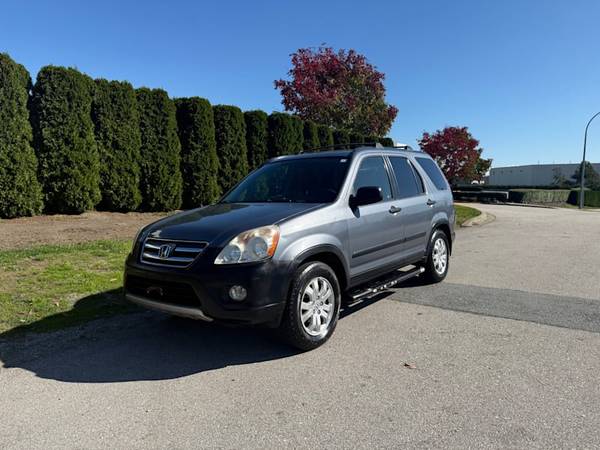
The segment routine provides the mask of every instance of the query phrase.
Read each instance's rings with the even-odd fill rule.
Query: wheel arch
[[[429,255],[431,243],[431,236],[438,230],[442,231],[446,234],[449,248],[449,254],[452,255],[452,240],[451,229],[448,220],[439,220],[433,225],[428,244],[427,251],[426,255]]]
[[[294,271],[303,264],[315,261],[327,264],[335,273],[342,292],[346,290],[349,284],[349,273],[341,251],[334,246],[330,245],[321,245],[319,246],[313,247],[304,251],[295,258],[294,265]]]

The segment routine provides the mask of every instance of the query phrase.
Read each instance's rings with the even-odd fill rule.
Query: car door
[[[379,156],[365,156],[359,163],[358,169],[352,187],[352,195],[355,195],[359,187],[375,186],[380,187],[383,199],[377,203],[351,208],[352,212],[348,220],[349,245],[350,253],[350,272],[352,277],[380,267],[397,259],[403,239],[401,224],[396,218],[393,209],[394,201],[389,169],[383,157]]]
[[[422,256],[426,250],[428,235],[434,212],[429,200],[423,180],[418,172],[407,158],[402,156],[387,156],[394,175],[394,194],[396,198],[395,205],[401,209],[395,216],[403,225],[404,238],[400,251],[402,259],[408,262]]]

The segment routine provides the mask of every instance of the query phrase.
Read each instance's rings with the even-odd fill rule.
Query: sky
[[[274,79],[285,78],[290,66],[290,54],[299,48],[327,45],[336,48],[355,49],[386,75],[387,101],[400,110],[389,134],[396,140],[417,147],[417,140],[425,130],[431,132],[446,126],[467,126],[484,150],[483,156],[494,159],[493,167],[524,164],[577,162],[582,159],[583,133],[587,120],[600,109],[600,1],[484,1],[311,1],[153,1],[27,1],[3,0],[0,15],[0,52],[6,52],[30,71],[33,80],[41,67],[50,64],[75,67],[93,77],[131,81],[134,86],[163,87],[172,97],[199,96],[207,98],[214,104],[234,104],[244,109],[283,110],[280,93],[273,86]],[[589,127],[587,160],[600,163],[600,117]]]

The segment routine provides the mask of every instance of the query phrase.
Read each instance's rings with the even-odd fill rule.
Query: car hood
[[[217,246],[224,245],[241,232],[262,226],[275,224],[314,209],[325,206],[321,204],[293,203],[220,203],[169,216],[151,225],[143,233],[150,237],[176,240],[205,241]]]

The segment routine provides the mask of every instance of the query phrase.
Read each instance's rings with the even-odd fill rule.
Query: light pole
[[[583,159],[581,164],[580,175],[580,184],[579,209],[584,209],[584,190],[585,168],[586,152],[587,134],[589,126],[593,119],[599,115],[600,115],[600,111],[591,117],[591,118],[588,122],[585,129],[584,138],[583,155]]]

